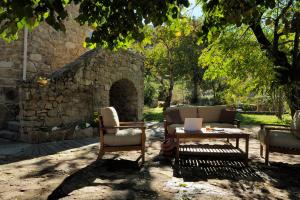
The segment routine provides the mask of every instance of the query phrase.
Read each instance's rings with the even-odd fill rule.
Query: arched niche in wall
[[[138,94],[136,88],[132,82],[130,80],[126,79],[120,79],[112,84],[112,85],[109,92],[109,102],[110,106],[112,106],[117,110],[119,117],[120,121],[133,121],[137,120],[138,110]]]

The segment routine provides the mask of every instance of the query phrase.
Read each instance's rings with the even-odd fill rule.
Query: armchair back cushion
[[[184,119],[187,118],[197,118],[197,107],[192,106],[189,106],[185,107],[180,107],[179,110],[180,115],[182,122],[180,123],[183,123]]]
[[[166,114],[165,112],[167,122],[171,124],[179,124],[183,123],[183,121],[180,116],[179,109],[177,108],[169,108],[166,110]]]
[[[103,119],[103,126],[106,127],[111,127],[118,126],[120,125],[118,115],[114,107],[107,107],[105,108],[101,108],[100,113]],[[109,129],[108,128],[107,133],[116,133],[120,130],[118,129]]]
[[[294,115],[293,118],[291,125],[291,129],[295,129],[300,130],[300,110],[297,110]],[[293,131],[293,133],[299,140],[300,138],[300,131]]]
[[[203,118],[203,122],[218,122],[220,117],[221,111],[224,109],[226,109],[226,105],[218,105],[214,106],[199,106],[198,109],[198,117]]]

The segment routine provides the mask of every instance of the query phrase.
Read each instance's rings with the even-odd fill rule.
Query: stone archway
[[[136,88],[132,82],[127,79],[122,79],[113,83],[110,89],[109,94],[109,105],[115,107],[118,113],[120,121],[136,121],[138,117],[138,94]]]

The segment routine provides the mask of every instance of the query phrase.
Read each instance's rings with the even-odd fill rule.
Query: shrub
[[[157,94],[156,90],[154,86],[148,83],[149,84],[145,84],[144,89],[144,104],[149,106],[152,107],[156,104],[157,100]]]

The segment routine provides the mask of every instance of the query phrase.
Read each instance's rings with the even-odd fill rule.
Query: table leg
[[[239,148],[239,138],[236,138],[236,148]]]
[[[176,137],[176,155],[175,162],[178,163],[179,161],[179,137]]]
[[[247,135],[245,145],[245,149],[246,157],[245,161],[246,165],[248,165],[248,161],[249,151],[249,135]]]

